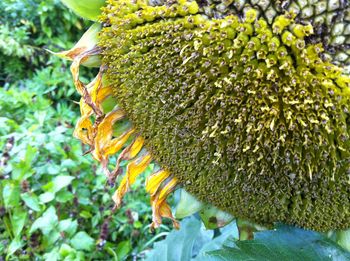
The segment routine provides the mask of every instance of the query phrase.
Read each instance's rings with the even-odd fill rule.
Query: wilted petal
[[[95,145],[93,153],[93,155],[97,160],[101,160],[102,156],[101,154],[101,150],[109,143],[112,137],[113,131],[113,126],[115,122],[124,118],[125,114],[121,109],[117,108],[116,109],[107,114],[97,126],[97,130],[95,140]]]
[[[150,175],[146,180],[146,191],[153,197],[158,190],[158,189],[161,185],[163,181],[167,179],[170,175],[170,174],[168,171],[164,170],[160,170]]]
[[[112,197],[117,207],[119,207],[121,203],[122,198],[129,188],[135,181],[137,177],[138,176],[145,170],[151,161],[151,156],[149,153],[145,153],[145,154],[137,158],[128,164],[126,173],[113,197]]]
[[[171,219],[175,228],[179,228],[179,224],[178,223],[173,216],[171,210],[169,206],[166,202],[166,198],[167,198],[169,194],[173,192],[177,184],[177,179],[174,177],[167,181],[166,180],[166,184],[161,188],[158,188],[156,194],[154,194],[151,198],[152,211],[153,211],[151,228],[156,228],[160,226],[163,217]]]
[[[98,33],[99,33],[101,29],[101,25],[99,23],[95,23],[88,29],[74,47],[67,51],[57,52],[53,52],[49,50],[48,51],[53,54],[59,57],[64,59],[73,61],[75,59],[80,55],[96,48],[98,41]],[[89,56],[83,60],[82,65],[89,67],[98,67],[101,65],[101,61],[100,57],[97,53]]]
[[[102,153],[104,157],[115,154],[116,153],[123,147],[128,140],[131,134],[132,134],[136,131],[134,129],[130,129],[132,130],[129,130],[124,133],[119,137],[112,139],[106,147],[102,149],[103,151]]]
[[[143,146],[144,142],[144,140],[141,136],[137,136],[133,142],[121,152],[117,160],[116,166],[113,172],[112,176],[116,176],[118,172],[120,164],[122,160],[130,160],[134,158],[141,150]]]

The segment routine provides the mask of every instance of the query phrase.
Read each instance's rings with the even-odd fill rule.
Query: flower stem
[[[240,219],[237,219],[236,222],[239,233],[239,240],[243,241],[244,240],[253,240],[254,238],[254,232],[257,231],[257,230],[254,224],[248,221]]]

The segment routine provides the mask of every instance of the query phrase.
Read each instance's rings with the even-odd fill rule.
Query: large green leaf
[[[11,217],[12,228],[13,234],[14,232],[15,237],[19,236],[25,224],[27,217],[27,213],[20,210],[22,209],[18,208],[16,208]]]
[[[56,214],[55,208],[52,206],[51,205],[43,214],[43,215],[34,222],[30,230],[30,233],[34,232],[35,230],[39,229],[44,233],[42,234],[47,235],[53,230],[57,227],[58,223],[58,218]]]
[[[63,188],[67,186],[71,183],[74,178],[74,177],[66,175],[61,175],[57,176],[50,182],[43,186],[43,189],[49,192],[55,193],[59,191]]]
[[[89,236],[85,231],[80,231],[71,239],[71,243],[74,248],[80,250],[84,250],[91,251],[94,247],[95,243],[94,239]]]
[[[28,207],[35,211],[40,211],[41,209],[40,204],[38,198],[34,193],[30,193],[26,192],[26,193],[21,194],[21,198],[25,203]]]
[[[193,217],[185,219],[181,223],[181,229],[177,231],[174,231],[168,235],[166,239],[154,245],[154,249],[147,257],[146,261],[161,261],[168,260],[175,261],[190,260],[192,256],[192,249],[194,245],[196,239],[200,232],[201,226],[201,222]]]
[[[271,231],[256,232],[254,240],[240,241],[235,241],[231,240],[225,243],[222,249],[207,252],[202,256],[201,261],[214,261],[218,260],[225,261],[233,260],[266,261],[303,261],[350,260],[350,253],[343,249],[332,241],[318,233],[288,226],[280,226],[276,229]]]
[[[215,250],[221,248],[223,242],[229,238],[238,237],[238,232],[234,222],[224,228],[217,230],[219,232],[214,234],[213,230],[207,230],[202,222],[194,216],[192,216],[181,221],[180,226],[180,230],[174,230],[169,234],[165,240],[155,243],[153,250],[148,253],[146,261],[187,261],[192,260],[201,261],[201,258],[205,252]]]
[[[20,199],[20,188],[17,182],[6,181],[2,192],[2,196],[4,201],[4,204],[6,208],[15,207],[17,207]]]

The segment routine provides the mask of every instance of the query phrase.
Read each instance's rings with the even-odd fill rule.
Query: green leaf
[[[187,192],[183,189],[181,189],[181,194],[179,202],[176,208],[175,217],[175,218],[180,219],[191,215],[199,211],[203,208],[203,203],[199,201],[193,196],[189,193]]]
[[[55,198],[55,194],[51,192],[46,192],[44,193],[39,196],[40,202],[45,203],[47,203],[51,201]]]
[[[6,184],[3,189],[2,194],[4,200],[4,204],[6,208],[14,207],[18,206],[18,205],[20,198],[20,189],[19,185],[15,182],[6,182]]]
[[[25,212],[21,209],[17,208],[13,213],[11,217],[12,230],[15,236],[15,237],[19,236],[24,226],[25,222],[27,218],[27,213]]]
[[[59,250],[57,246],[56,248],[52,249],[52,251],[48,253],[44,254],[44,260],[55,261],[59,260],[60,256],[59,254]]]
[[[200,216],[204,224],[207,229],[213,229],[225,226],[226,225],[231,222],[234,218],[229,214],[220,210],[213,206],[207,206],[200,211]]]
[[[60,249],[59,252],[60,256],[62,257],[66,257],[70,255],[71,254],[76,252],[72,247],[64,243],[65,244],[62,244]]]
[[[73,199],[74,197],[74,195],[70,192],[66,190],[62,190],[58,192],[57,193],[55,197],[56,201],[61,202],[59,203],[64,203]]]
[[[30,193],[26,192],[28,193],[23,193],[21,194],[21,198],[25,203],[28,207],[35,211],[40,211],[41,209],[39,201],[37,196],[33,193]]]
[[[80,216],[86,219],[93,217],[92,216],[92,215],[89,211],[85,210],[84,210],[78,214],[80,215]]]
[[[67,186],[71,183],[74,178],[74,177],[66,175],[59,175],[61,176],[56,176],[52,181],[43,186],[43,189],[49,192],[55,193],[59,191],[63,188]]]
[[[201,261],[213,261],[219,260],[224,261],[239,260],[262,261],[294,261],[299,260],[303,261],[350,260],[350,253],[346,251],[329,239],[318,233],[288,226],[279,226],[276,230],[259,232],[255,233],[255,240],[235,241],[227,242],[223,249],[207,252],[205,254],[201,259]]]
[[[53,192],[55,192],[55,193],[59,191],[63,188],[69,185],[75,177],[65,175],[61,175],[56,177],[55,177],[53,181],[54,186],[53,187]]]
[[[35,230],[40,229],[43,233],[44,235],[48,235],[58,224],[58,218],[56,214],[55,208],[52,206],[50,206],[43,214],[43,215],[34,222],[30,230],[30,233],[34,232]]]
[[[164,241],[158,242],[154,244],[154,248],[147,256],[146,261],[162,261],[166,260],[177,261],[190,260],[192,256],[192,251],[195,241],[201,230],[201,222],[192,216],[183,220],[180,225],[180,230],[176,231],[172,231]]]
[[[118,244],[116,250],[117,255],[118,259],[119,260],[123,260],[128,254],[131,250],[132,249],[131,242],[128,240],[126,240],[119,243]]]
[[[11,242],[7,250],[7,257],[6,259],[8,259],[8,257],[9,257],[19,249],[23,246],[23,242],[21,240],[20,236],[18,236],[14,238]]]
[[[212,251],[214,250],[221,249],[226,241],[229,239],[233,240],[234,238],[238,238],[238,230],[235,222],[231,222],[231,223],[224,227],[220,229],[220,234],[208,242],[204,244],[203,245],[200,250],[198,254],[193,260],[194,261],[201,261],[206,254],[206,252]]]
[[[95,244],[95,243],[94,239],[89,236],[85,231],[79,231],[71,240],[71,244],[75,249],[80,250],[85,250],[90,251],[94,248]]]
[[[59,223],[58,227],[60,232],[65,232],[70,237],[76,232],[78,225],[77,221],[75,219],[73,222],[73,220],[69,218],[70,219],[61,220]]]
[[[57,227],[54,227],[53,229],[48,232],[50,233],[45,234],[43,239],[42,244],[45,248],[50,248],[55,245],[56,241],[61,237],[61,235],[58,230]]]
[[[22,158],[19,163],[14,163],[13,166],[14,168],[11,175],[12,179],[21,181],[22,180],[27,179],[35,173],[32,169],[32,162],[36,156],[37,148],[27,145],[26,150],[23,160]]]

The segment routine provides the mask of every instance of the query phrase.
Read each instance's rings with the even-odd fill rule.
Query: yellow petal
[[[113,91],[111,87],[109,85],[108,87],[104,87],[100,89],[99,90],[97,94],[96,99],[94,102],[97,102],[95,103],[99,104],[112,94]]]
[[[85,102],[83,98],[82,97],[80,101],[79,105],[80,103],[80,108],[81,116],[84,117],[88,117],[92,115],[93,113],[93,111],[91,107],[86,103]]]
[[[163,181],[167,179],[170,175],[171,174],[167,171],[165,170],[161,170],[159,171],[158,171],[149,176],[146,180],[146,191],[152,196],[154,196]]]
[[[177,180],[174,176],[171,180],[167,181],[165,185],[161,188],[157,187],[157,192],[152,196],[151,197],[152,215],[152,219],[153,221],[151,225],[151,228],[156,228],[160,226],[163,217],[171,219],[175,228],[179,228],[179,224],[178,223],[173,216],[170,208],[166,201],[167,196],[172,192],[173,192],[177,184]]]
[[[121,182],[117,190],[114,194],[112,198],[116,204],[117,207],[119,207],[121,203],[121,201],[123,197],[129,188],[135,181],[137,177],[138,176],[144,171],[151,161],[151,157],[149,153],[147,153],[134,160],[127,165],[127,169],[126,173]]]
[[[113,131],[113,124],[118,120],[122,120],[125,116],[125,114],[121,109],[117,108],[106,115],[98,125],[97,123],[97,128],[95,140],[95,145],[93,153],[93,155],[96,159],[100,161],[102,158],[101,150],[109,143],[112,137]]]
[[[165,186],[160,189],[159,194],[158,200],[165,200],[170,193],[174,190],[178,182],[176,178],[174,176]]]
[[[99,54],[100,52],[99,48],[95,47],[97,48],[92,48],[94,49],[84,51],[80,50],[78,55],[74,56],[73,63],[72,63],[70,68],[73,78],[74,84],[76,88],[80,95],[84,96],[84,91],[88,92],[87,91],[84,84],[80,81],[79,76],[79,68],[81,64],[82,63],[87,60],[90,56]]]
[[[152,207],[153,211],[152,218],[151,230],[160,226],[162,222],[162,218],[168,218],[172,220],[173,225],[175,229],[179,229],[179,224],[173,216],[171,210],[170,206],[168,205],[166,201],[162,201],[159,205],[155,204]]]
[[[100,71],[91,84],[91,86],[87,86],[88,91],[91,98],[91,102],[95,103],[96,105],[98,94],[99,91],[102,86],[102,72]]]
[[[128,181],[129,185],[133,184],[135,181],[137,176],[143,172],[147,167],[150,163],[152,159],[150,154],[148,153],[146,153],[146,154],[134,160],[127,165],[127,171],[126,176],[128,177]]]
[[[75,137],[82,141],[83,143],[91,146],[92,144],[93,146],[93,126],[89,118],[83,117],[79,119],[76,125],[73,135]]]
[[[123,147],[129,138],[131,134],[132,134],[136,131],[134,129],[130,129],[121,135],[120,137],[112,139],[102,150],[102,153],[104,157],[107,157],[116,153]]]
[[[137,136],[133,143],[131,144],[122,151],[119,156],[117,160],[115,168],[112,174],[113,178],[114,177],[117,175],[121,161],[124,160],[130,160],[134,158],[141,150],[143,146],[144,142],[144,140],[141,136]]]
[[[142,148],[144,143],[144,139],[140,136],[138,136],[128,149],[123,153],[123,159],[129,160],[133,158],[140,152]]]
[[[93,113],[91,107],[86,104],[82,98],[80,101],[80,105],[81,117],[76,124],[75,130],[74,131],[73,136],[81,140],[84,144],[93,145],[93,125],[91,121],[90,117]]]

